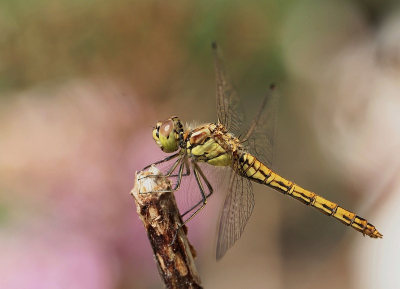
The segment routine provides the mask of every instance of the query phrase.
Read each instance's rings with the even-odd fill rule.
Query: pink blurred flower
[[[152,111],[146,110],[129,87],[121,83],[103,79],[96,79],[89,81],[76,81],[59,88],[48,88],[25,92],[15,96],[1,109],[2,130],[0,134],[0,161],[2,198],[5,209],[5,223],[9,229],[2,230],[0,240],[1,246],[0,277],[6,284],[2,288],[122,288],[139,284],[149,276],[159,282],[150,249],[141,224],[135,212],[134,200],[129,194],[134,184],[134,172],[151,162],[152,151],[158,148],[152,144],[150,127],[143,127],[142,116]]]

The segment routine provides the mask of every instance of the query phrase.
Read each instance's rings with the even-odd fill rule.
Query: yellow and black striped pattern
[[[261,184],[264,184],[307,205],[311,206],[328,216],[332,216],[336,219],[360,232],[364,235],[368,235],[372,238],[382,238],[382,234],[379,233],[374,226],[354,213],[347,210],[339,206],[335,203],[329,201],[314,193],[304,189],[290,181],[280,176],[261,163],[257,158],[248,153],[242,153],[240,156],[234,169],[241,175]]]

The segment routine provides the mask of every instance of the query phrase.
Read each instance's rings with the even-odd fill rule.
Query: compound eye
[[[160,127],[159,132],[163,137],[168,138],[173,130],[174,130],[174,122],[170,119],[165,121],[164,121]]]

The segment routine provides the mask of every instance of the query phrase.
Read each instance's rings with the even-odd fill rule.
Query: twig
[[[161,173],[154,165],[148,170],[135,175],[136,179],[135,187],[131,192],[135,200],[138,214],[143,222],[145,228],[153,250],[159,273],[167,288],[202,288],[200,285],[201,282],[194,264],[194,260],[196,253],[194,249],[190,244],[187,238],[187,229],[185,225],[177,231],[178,224],[182,224],[182,220],[178,210],[175,198],[173,192],[161,193],[155,193],[155,191],[167,191],[171,189],[171,185],[169,180],[161,175]],[[153,177],[145,177],[151,175]],[[156,175],[161,177],[154,177]]]

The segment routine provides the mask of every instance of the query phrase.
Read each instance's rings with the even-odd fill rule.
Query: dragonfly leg
[[[186,170],[186,172],[181,174],[182,178],[184,176],[188,176],[190,175],[190,171],[188,161],[186,158],[184,159]],[[173,177],[179,177],[179,171],[178,174],[172,174],[172,171],[174,170],[169,170],[165,176],[170,178]],[[174,169],[176,166],[173,167],[173,168]]]
[[[198,206],[201,205],[187,220],[186,219],[182,225],[182,226],[188,222],[190,220],[200,211],[204,208],[207,202],[208,197],[212,196],[213,190],[213,189],[200,167],[195,163],[191,163],[193,164],[193,170],[200,192],[202,196],[202,200],[200,201],[196,204],[190,209],[184,213],[182,214],[182,218]],[[201,179],[203,180],[207,187],[208,191],[208,193],[206,194],[202,184]]]
[[[149,192],[142,193],[140,194],[151,193],[152,193],[174,192],[178,190],[181,184],[182,177],[190,175],[190,172],[189,165],[186,158],[179,158],[163,177],[167,177],[165,178],[173,177],[177,177],[177,182],[175,186],[175,187],[170,190],[151,191]],[[178,174],[174,175],[171,175],[172,173],[176,168],[180,163]],[[151,177],[161,177],[157,175],[149,175],[144,177],[144,178]],[[183,172],[185,167],[187,172]]]
[[[187,159],[185,157],[186,167],[186,172],[181,175],[179,173],[177,174],[172,174],[172,173],[176,168],[180,161],[184,158],[180,157],[174,164],[164,175],[166,177],[175,177],[186,176],[190,175],[190,171],[189,167],[187,163]],[[142,171],[143,171],[154,165],[160,164],[168,161],[180,155],[177,153],[162,160],[149,165],[143,168]],[[151,177],[159,177],[159,175],[149,175],[145,176],[140,178],[141,179]]]
[[[151,164],[143,168],[141,171],[147,170],[149,168],[153,165],[155,165],[163,163],[168,161],[179,156],[179,153],[175,153],[175,154],[169,156],[164,159]]]
[[[179,172],[178,175],[167,175],[167,177],[176,177],[178,178],[177,182],[175,186],[171,191],[177,191],[180,187],[181,181],[183,176],[186,176],[190,174],[190,170],[189,168],[186,160],[184,160],[181,164],[179,168]],[[184,174],[183,171],[184,167],[186,167],[186,171]]]
[[[179,156],[179,153],[176,153],[176,154],[169,156],[164,159],[151,164],[143,168],[140,172],[142,172],[151,167],[153,165],[157,165],[166,162]],[[177,166],[181,160],[181,158],[179,158],[174,164],[171,168],[167,173],[167,175],[172,173],[172,172]],[[161,176],[158,175],[148,175],[140,178],[137,180],[141,180],[147,178],[156,177],[156,178]],[[148,193],[150,192],[145,192]]]
[[[207,203],[207,198],[213,193],[213,189],[211,185],[200,168],[196,163],[192,162],[193,171],[199,188],[202,196],[202,200],[195,205],[190,209],[182,215],[182,217],[186,215],[186,214],[190,212],[199,205],[202,204],[192,215],[181,224],[179,224],[177,229],[176,230],[173,240],[170,245],[173,245],[176,239],[178,231],[199,212],[204,208]],[[202,178],[208,189],[209,193],[206,195],[201,181]]]
[[[168,177],[176,168],[179,164],[180,162],[181,164],[179,169],[178,182],[176,188],[175,188],[171,190],[151,191],[142,193],[141,191],[140,194],[152,193],[156,193],[171,192],[176,191],[179,186],[182,173],[183,169],[183,163],[181,163],[182,158],[179,158],[168,171],[164,177]],[[162,163],[170,160],[178,156],[180,154],[175,154],[173,155],[168,157],[163,160],[157,162],[148,166],[143,169],[144,170],[152,165],[154,165]],[[158,175],[146,175],[148,176],[144,176],[139,179],[140,180],[147,178],[156,178],[161,177]]]

